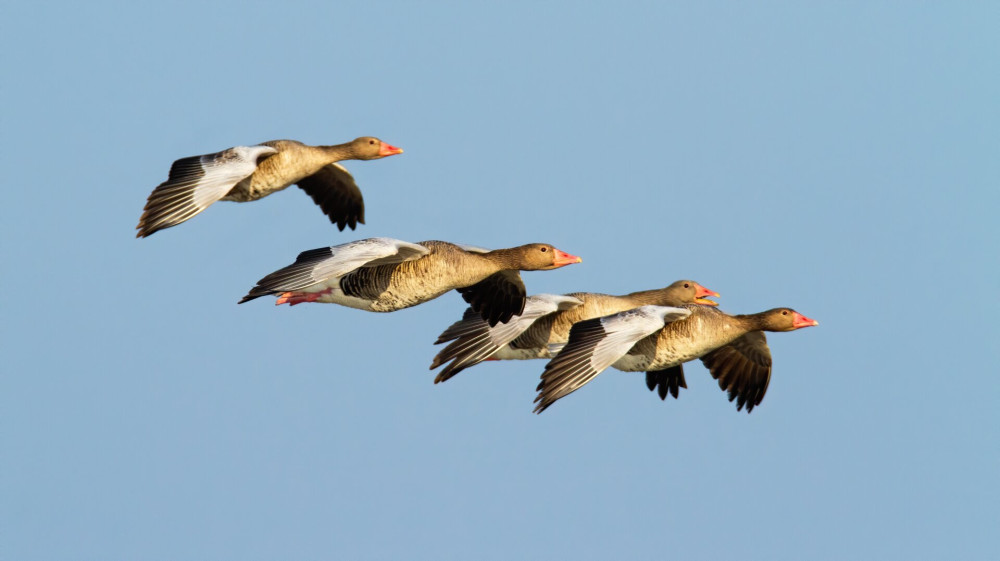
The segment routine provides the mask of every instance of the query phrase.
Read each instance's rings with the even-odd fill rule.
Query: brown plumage
[[[451,326],[441,334],[435,344],[453,341],[432,360],[431,369],[451,361],[435,378],[435,383],[446,381],[463,370],[485,360],[509,360],[543,358],[551,358],[550,348],[567,343],[571,326],[577,322],[634,308],[643,305],[673,306],[688,303],[717,304],[703,297],[719,295],[691,280],[679,280],[666,287],[620,295],[583,292],[570,293],[564,296],[580,301],[579,305],[557,307],[552,303],[547,314],[526,318],[517,326],[504,326],[504,333],[499,333],[500,328],[494,328],[474,315],[468,315]],[[519,322],[522,318],[513,318],[510,323]]]
[[[656,307],[642,308],[576,323],[571,330],[569,341],[556,357],[547,364],[538,388],[536,412],[541,412],[557,400],[580,388],[609,366],[625,371],[645,371],[663,377],[660,393],[664,396],[683,381],[683,371],[675,369],[685,362],[703,357],[708,368],[740,410],[745,404],[749,411],[761,402],[769,384],[771,367],[770,356],[762,331],[790,331],[819,324],[789,308],[779,308],[748,315],[730,315],[706,306],[685,305],[674,308]],[[662,314],[685,311],[689,314],[675,314],[673,319],[665,319]]]
[[[333,303],[376,312],[389,312],[426,302],[450,290],[458,290],[485,320],[494,324],[506,320],[523,309],[526,292],[518,270],[547,270],[578,262],[580,258],[563,252],[547,244],[533,244],[491,251],[439,241],[428,241],[415,244],[387,238],[374,238],[301,253],[295,263],[264,277],[239,303],[269,294],[279,294],[277,304],[287,303],[291,305],[308,302]]]
[[[213,154],[183,158],[174,162],[167,181],[157,186],[149,196],[138,225],[137,237],[146,237],[160,230],[180,224],[198,214],[218,200],[241,202],[254,201],[295,184],[302,188],[341,231],[346,226],[354,229],[357,223],[364,223],[364,208],[362,196],[350,173],[336,162],[344,160],[371,160],[402,153],[402,150],[373,137],[360,137],[348,143],[330,146],[310,146],[294,140],[273,140],[254,146],[238,146]]]

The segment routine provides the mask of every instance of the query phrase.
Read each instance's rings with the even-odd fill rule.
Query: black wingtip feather
[[[316,260],[330,258],[333,254],[331,247],[321,247],[323,248],[318,248],[301,252],[296,259],[296,263],[304,261]]]
[[[647,387],[650,391],[654,391],[656,389],[658,382],[652,372],[647,372],[645,377]]]
[[[672,395],[675,399],[679,399],[679,392],[680,388],[687,388],[682,365],[670,367],[657,371],[649,371],[646,375],[646,382],[647,386],[651,391],[655,391],[661,400],[665,400],[668,395]]]
[[[193,156],[179,159],[173,162],[168,177],[168,181],[192,176],[192,169],[199,173],[194,174],[201,177],[204,173],[201,161],[202,156]]]

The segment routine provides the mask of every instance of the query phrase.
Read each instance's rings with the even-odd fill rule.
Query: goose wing
[[[453,341],[433,359],[430,369],[434,369],[448,361],[452,361],[435,377],[435,383],[446,381],[464,369],[479,363],[493,355],[500,349],[521,335],[540,318],[557,311],[581,305],[583,301],[570,296],[543,294],[529,296],[526,300],[523,312],[512,317],[509,321],[492,326],[477,312],[471,308],[467,309],[462,320],[453,324],[440,335],[435,344]]]
[[[353,230],[358,223],[364,224],[364,203],[362,194],[353,177],[343,166],[337,163],[332,163],[323,167],[317,172],[298,181],[297,186],[304,190],[337,227],[342,232],[347,225]]]
[[[179,159],[172,164],[167,180],[155,188],[149,196],[138,225],[136,237],[147,237],[159,230],[177,225],[193,217],[226,195],[236,184],[253,174],[259,162],[278,151],[274,147],[262,146],[238,146],[216,153]]]
[[[737,410],[742,410],[745,404],[748,413],[762,401],[770,382],[772,362],[771,355],[764,332],[754,331],[744,335],[730,344],[706,354],[701,360],[713,377],[718,380],[720,388],[728,392],[729,401],[737,401]]]
[[[535,412],[540,413],[557,400],[577,390],[625,355],[639,341],[663,328],[666,323],[689,316],[691,312],[687,309],[661,306],[643,306],[627,311],[575,323],[571,329],[569,340],[556,357],[547,364],[538,387]]]
[[[295,262],[262,278],[239,303],[245,302],[261,296],[289,291],[299,291],[314,285],[339,278],[359,268],[399,263],[420,258],[429,253],[430,249],[422,245],[389,238],[369,238],[335,246],[321,248],[305,251],[299,254]]]
[[[518,270],[502,270],[473,285],[457,289],[474,310],[479,313],[492,327],[501,322],[508,322],[513,316],[523,313],[526,299],[526,290]]]

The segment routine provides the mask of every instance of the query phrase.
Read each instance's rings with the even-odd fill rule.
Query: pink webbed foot
[[[287,303],[292,306],[302,303],[314,302],[318,300],[323,296],[332,292],[332,289],[328,289],[318,292],[293,292],[295,291],[281,293],[276,301],[275,305],[279,305]]]

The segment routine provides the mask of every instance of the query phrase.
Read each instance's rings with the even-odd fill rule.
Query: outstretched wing
[[[168,180],[156,187],[149,196],[138,225],[136,237],[146,237],[162,229],[177,225],[193,217],[224,196],[238,183],[253,174],[259,162],[278,151],[271,146],[238,146],[216,153],[179,159],[172,164]]]
[[[310,250],[300,253],[294,263],[270,274],[261,279],[239,303],[245,302],[269,294],[302,290],[317,284],[336,279],[361,267],[400,263],[422,257],[431,251],[424,246],[390,238],[369,238],[335,246]]]
[[[300,188],[304,190],[338,228],[342,232],[347,225],[353,230],[358,223],[364,224],[364,204],[362,194],[351,175],[344,167],[337,163],[333,163],[325,166],[313,175],[301,179],[297,184]]]
[[[527,297],[522,314],[513,316],[509,321],[492,326],[477,312],[471,308],[467,309],[462,320],[453,324],[441,334],[435,344],[453,341],[434,358],[429,369],[433,369],[452,360],[435,378],[435,383],[446,381],[464,369],[474,365],[490,357],[503,347],[521,335],[539,318],[563,309],[567,309],[583,304],[579,299],[569,296],[544,294]]]
[[[492,275],[480,282],[470,286],[457,289],[476,312],[492,326],[500,322],[507,322],[515,315],[523,313],[526,297],[526,290],[518,270],[503,270]]]
[[[661,306],[644,306],[627,311],[575,323],[571,329],[569,340],[556,357],[547,364],[538,387],[539,394],[534,401],[538,404],[534,411],[539,414],[557,400],[577,390],[625,355],[637,342],[663,328],[666,323],[689,316],[691,312],[687,309]]]
[[[764,332],[755,331],[746,334],[728,345],[706,354],[701,360],[713,377],[718,380],[720,388],[728,392],[729,402],[736,400],[738,412],[745,405],[749,414],[755,406],[760,404],[768,388],[771,375],[772,360]]]

